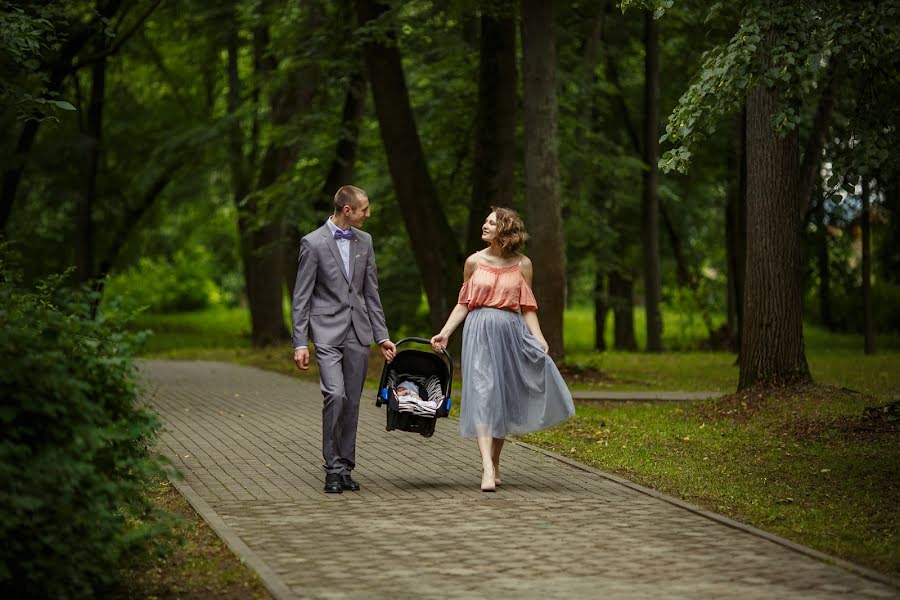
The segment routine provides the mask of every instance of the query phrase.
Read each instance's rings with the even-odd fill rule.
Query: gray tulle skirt
[[[488,308],[479,308],[467,314],[463,334],[462,361],[462,388],[460,420],[460,435],[464,437],[488,436],[498,438],[541,430],[556,426],[575,414],[572,397],[554,362],[541,348],[529,331],[522,315],[508,310]]]

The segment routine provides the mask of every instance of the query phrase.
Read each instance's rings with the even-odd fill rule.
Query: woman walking
[[[453,332],[464,321],[462,356],[462,390],[460,424],[460,436],[476,438],[483,462],[482,491],[493,492],[500,483],[499,462],[505,437],[554,427],[575,414],[572,398],[557,368],[547,353],[548,347],[540,328],[535,298],[530,287],[533,273],[531,260],[518,252],[528,239],[522,220],[513,209],[493,207],[482,228],[482,239],[489,247],[470,256],[465,263],[463,284],[458,301],[440,332],[431,338],[432,347],[437,352],[446,347]]]

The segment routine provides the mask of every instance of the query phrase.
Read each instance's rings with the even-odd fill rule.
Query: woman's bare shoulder
[[[478,251],[469,256],[465,261],[463,279],[464,281],[468,281],[468,280],[477,268],[480,263],[479,255]]]

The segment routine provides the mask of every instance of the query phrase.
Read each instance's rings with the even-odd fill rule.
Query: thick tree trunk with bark
[[[875,339],[872,302],[871,285],[871,222],[870,199],[870,187],[867,177],[862,178],[862,210],[861,215],[862,259],[861,263],[862,273],[862,289],[863,309],[864,350],[866,355],[875,354]]]
[[[473,162],[472,167],[472,194],[470,202],[466,244],[466,252],[470,253],[485,247],[481,238],[481,228],[491,206],[511,207],[513,202],[514,182],[517,69],[516,64],[516,21],[510,17],[499,17],[483,14],[481,20],[478,109],[476,119]]]
[[[658,115],[659,107],[658,28],[652,13],[648,11],[645,15],[645,75],[644,98],[643,139],[643,158],[646,168],[643,174],[642,205],[642,240],[647,342],[646,351],[651,352],[661,352],[662,348],[661,284],[659,245],[659,204],[657,194]]]
[[[811,381],[805,353],[802,327],[801,250],[801,221],[799,143],[796,131],[784,136],[777,133],[771,125],[771,115],[777,111],[776,94],[761,83],[747,95],[747,265],[744,313],[745,318],[740,356],[739,390],[760,382],[793,383]]]
[[[523,0],[521,6],[522,15],[523,75],[526,193],[528,226],[532,239],[528,250],[534,263],[534,290],[541,313],[542,329],[554,360],[564,357],[563,318],[565,299],[566,275],[560,199],[557,117],[556,80],[556,51],[553,3],[540,0]]]
[[[460,285],[463,260],[457,241],[439,201],[425,161],[410,102],[394,30],[389,30],[386,34],[367,38],[364,44],[370,85],[393,184],[429,304],[431,325],[434,331],[438,331],[456,302]],[[385,6],[372,0],[357,0],[356,5],[359,23],[362,27],[369,26],[387,11]]]

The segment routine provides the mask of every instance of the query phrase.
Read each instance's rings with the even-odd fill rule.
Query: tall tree
[[[378,30],[365,33],[364,51],[374,103],[391,177],[428,301],[432,328],[437,331],[456,302],[463,258],[457,241],[438,198],[423,152],[408,93],[395,31],[390,22],[391,15],[385,5],[373,0],[355,0],[360,27]]]
[[[251,338],[255,346],[262,347],[283,342],[286,332],[282,310],[283,261],[280,246],[282,239],[282,223],[261,208],[259,191],[275,183],[281,173],[291,167],[296,158],[296,144],[284,144],[276,134],[262,156],[258,178],[254,186],[254,170],[257,165],[259,130],[258,118],[255,110],[249,140],[245,137],[241,116],[244,92],[239,66],[239,19],[235,18],[227,39],[228,111],[231,120],[230,147],[233,201],[237,210],[242,262],[251,322]],[[269,100],[273,127],[284,126],[292,116],[308,107],[309,101],[301,90],[303,77],[289,77],[272,92]],[[268,46],[268,32],[262,23],[254,28],[254,73],[259,80],[265,81],[276,69],[274,58],[265,52]]]
[[[522,26],[523,96],[525,147],[525,175],[527,215],[532,241],[529,252],[534,263],[534,292],[541,311],[542,327],[554,360],[564,357],[563,316],[565,305],[566,275],[560,197],[556,84],[556,46],[554,29],[555,15],[553,3],[540,0],[522,0],[521,9]]]
[[[472,187],[466,243],[466,251],[470,253],[482,248],[481,229],[490,205],[512,207],[514,186],[516,100],[517,71],[516,66],[516,27],[514,17],[497,15],[485,11],[480,18],[481,23],[479,56],[478,103],[475,130],[474,153],[472,163]]]
[[[661,280],[659,246],[659,214],[660,208],[657,192],[657,163],[658,136],[657,126],[659,107],[659,60],[657,24],[652,12],[645,10],[645,60],[643,134],[643,160],[646,166],[643,176],[642,199],[642,244],[647,343],[647,352],[662,352],[662,318],[660,309],[661,295]]]
[[[791,383],[810,380],[810,375],[805,353],[802,329],[801,244],[799,189],[800,153],[798,133],[794,131],[785,136],[780,135],[771,127],[771,115],[778,111],[777,93],[762,81],[747,96],[747,264],[744,303],[745,324],[742,331],[739,388],[744,388],[764,380],[776,380]],[[769,33],[762,42],[771,49],[776,45],[775,33]]]
[[[663,170],[685,170],[691,159],[693,145],[703,140],[718,119],[747,101],[747,271],[740,359],[739,388],[766,381],[808,381],[810,377],[803,344],[800,240],[803,221],[820,164],[831,123],[832,105],[837,98],[853,97],[845,124],[841,124],[840,143],[830,145],[838,173],[826,183],[832,189],[841,184],[853,186],[845,177],[848,172],[872,172],[897,161],[882,133],[887,128],[897,128],[900,112],[887,98],[898,90],[895,78],[883,76],[900,50],[900,37],[883,24],[895,17],[896,7],[866,0],[848,5],[819,1],[798,4],[781,0],[746,0],[738,31],[727,44],[720,44],[706,54],[698,74],[670,117],[664,138],[674,145],[659,161]],[[623,0],[623,6],[638,4],[663,12],[672,5],[671,0]],[[868,88],[869,94],[843,96],[835,91],[838,83],[854,91],[860,81]],[[806,143],[801,145],[798,131],[801,125],[809,130]],[[810,107],[807,100],[818,97],[818,105]],[[842,65],[855,65],[843,74]],[[716,4],[710,16],[722,7]]]

